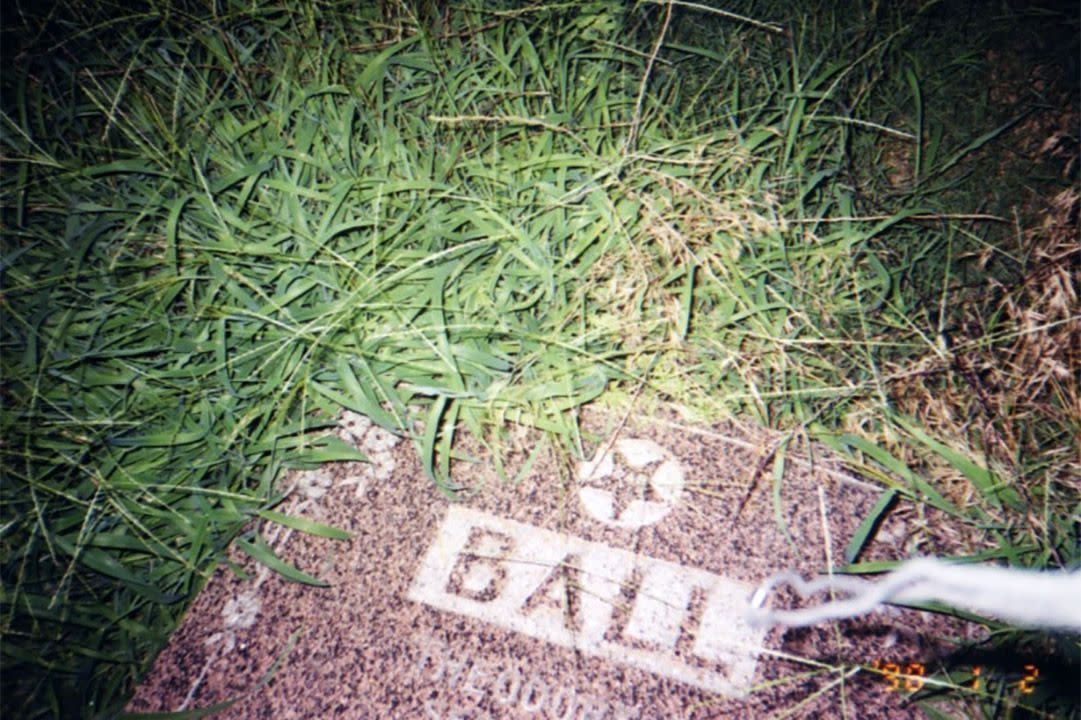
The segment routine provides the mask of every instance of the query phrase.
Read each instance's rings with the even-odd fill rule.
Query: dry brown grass
[[[899,379],[890,390],[899,411],[917,419],[932,435],[959,449],[972,448],[983,456],[971,458],[989,468],[1030,502],[1022,518],[999,518],[1041,534],[1047,530],[1039,519],[1042,502],[1076,503],[1081,494],[1081,394],[1077,383],[1081,365],[1081,307],[1077,295],[1081,284],[1081,247],[1078,219],[1081,197],[1078,181],[1078,140],[1068,129],[1079,126],[1076,108],[1026,124],[1021,132],[1045,131],[1043,139],[1026,138],[1030,163],[1042,162],[1058,169],[1069,186],[1050,197],[1028,197],[1018,216],[1031,218],[1006,252],[1021,262],[1010,280],[997,279],[989,273],[982,287],[952,293],[954,317],[959,318],[948,349],[930,347],[925,354],[889,369]],[[971,483],[941,457],[904,458],[936,481],[951,500],[964,508],[980,501]],[[968,551],[983,543],[970,537]],[[992,254],[990,250],[979,261],[986,263]],[[1033,504],[1034,493],[1043,500]]]

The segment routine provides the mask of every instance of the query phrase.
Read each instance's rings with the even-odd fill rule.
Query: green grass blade
[[[315,536],[338,540],[348,540],[352,538],[351,533],[335,527],[319,523],[304,517],[290,516],[270,510],[260,510],[257,514],[266,520]]]
[[[292,565],[280,559],[273,550],[261,537],[257,536],[253,542],[239,537],[236,542],[238,547],[261,564],[292,582],[320,587],[328,587],[327,583],[298,569]]]

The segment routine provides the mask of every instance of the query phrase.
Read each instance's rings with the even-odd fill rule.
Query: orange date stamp
[[[870,667],[882,677],[888,691],[914,693],[923,688],[927,679],[927,669],[924,664],[916,662],[901,663],[883,659],[876,659]],[[1016,680],[1016,690],[1024,696],[1034,693],[1040,677],[1039,667],[1034,664],[1023,664],[1021,668],[1021,677]],[[976,665],[970,668],[970,678],[963,687],[975,692],[983,691],[987,680],[983,666]]]

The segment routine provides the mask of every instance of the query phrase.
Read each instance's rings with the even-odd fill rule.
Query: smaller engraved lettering
[[[632,710],[624,706],[605,702],[587,693],[582,693],[573,685],[562,684],[555,688],[540,676],[511,663],[504,665],[485,658],[459,657],[443,639],[426,635],[414,636],[414,643],[418,649],[418,658],[415,666],[421,677],[438,685],[424,701],[422,706],[426,720],[487,720],[495,710],[502,709],[495,715],[510,712],[515,716],[544,718],[548,720],[621,720],[639,717]]]

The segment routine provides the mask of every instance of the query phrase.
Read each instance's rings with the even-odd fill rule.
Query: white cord
[[[933,558],[916,558],[903,563],[881,581],[871,582],[852,576],[833,575],[809,581],[790,571],[776,574],[761,585],[751,598],[748,619],[755,625],[809,626],[826,621],[853,617],[880,609],[886,603],[920,604],[934,602],[1001,619],[1020,626],[1081,632],[1081,570],[1065,571],[1039,571],[989,566],[952,564]],[[839,591],[851,595],[847,598],[797,610],[774,610],[763,607],[771,591],[780,584],[790,584],[802,598],[823,591]]]

